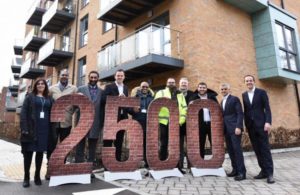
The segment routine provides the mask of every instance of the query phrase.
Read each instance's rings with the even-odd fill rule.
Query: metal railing
[[[17,57],[17,55],[15,55],[12,60],[12,65],[16,66],[20,66],[24,63],[21,62],[23,61],[22,57]]]
[[[25,21],[28,21],[31,16],[32,16],[35,11],[36,8],[42,8],[42,5],[41,0],[34,0],[29,9],[28,10],[27,20]]]
[[[74,39],[67,36],[65,36],[55,35],[55,36],[51,38],[48,42],[41,47],[39,51],[39,55],[38,60],[39,62],[43,60],[48,57],[52,52],[53,54],[53,50],[65,51],[68,52],[74,52]]]
[[[181,58],[180,43],[180,32],[165,26],[158,25],[158,24],[151,23],[127,36],[119,41],[115,42],[99,51],[97,56],[98,60],[97,64],[99,71],[108,70],[119,65],[145,56],[150,54],[154,54],[171,57],[179,59]]]
[[[42,27],[44,27],[50,20],[55,14],[57,10],[61,10],[66,12],[75,14],[76,12],[76,4],[72,2],[73,3],[70,3],[66,4],[65,1],[61,2],[59,0],[55,0],[53,3],[43,16],[42,21]]]
[[[37,37],[47,39],[47,34],[43,33],[42,32],[38,26],[34,26],[29,32],[26,36],[24,40],[24,46],[28,45],[29,43],[33,38],[33,37]]]

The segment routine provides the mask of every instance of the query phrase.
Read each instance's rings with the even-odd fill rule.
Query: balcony
[[[25,37],[23,50],[29,51],[33,51],[35,52],[39,51],[40,47],[44,45],[48,40],[45,35],[38,29],[40,28],[34,27],[27,35],[26,37]]]
[[[72,39],[67,36],[60,36],[56,35],[40,48],[39,52],[38,63],[39,65],[50,66],[54,67],[60,64],[66,60],[70,59],[73,57],[74,49],[74,43],[73,39]]]
[[[45,12],[46,12],[46,9],[42,8],[41,5],[42,1],[40,0],[35,0],[28,11],[28,15],[27,17],[26,24],[30,25],[41,26],[42,21],[42,17]]]
[[[31,79],[35,79],[39,77],[41,77],[45,74],[45,70],[38,67],[36,65],[35,61],[30,58],[26,60],[22,66],[21,69],[20,77],[23,78]]]
[[[126,73],[126,80],[132,80],[138,78],[149,76],[164,72],[183,68],[185,62],[181,59],[180,52],[180,32],[166,27],[155,24],[149,24],[123,39],[102,49],[98,54],[98,68],[100,72],[100,79],[107,81],[114,81],[114,73],[119,69],[123,69]]]
[[[11,92],[7,92],[6,97],[5,103],[5,107],[7,112],[15,112],[17,107],[17,100],[16,98],[12,96]]]
[[[41,30],[44,31],[56,34],[66,27],[69,23],[75,19],[76,8],[75,4],[66,4],[61,1],[55,0],[51,6],[43,16]]]
[[[19,85],[12,85],[8,87],[9,91],[12,92],[17,92],[19,88]]]
[[[23,103],[25,99],[27,92],[27,90],[22,90],[24,91],[20,91],[18,95],[16,109],[16,113],[20,114],[21,113],[21,109],[23,105]]]
[[[116,24],[123,25],[124,25],[138,16],[153,8],[159,4],[165,1],[166,0],[101,0],[100,5],[100,12],[98,15],[98,19]]]
[[[13,76],[15,80],[19,80],[20,78],[19,74],[14,74]]]
[[[14,57],[14,59],[12,61],[11,70],[12,68],[12,73],[20,73],[21,70],[22,60],[23,62],[22,57]]]
[[[22,55],[23,53],[23,40],[21,39],[15,39],[15,42],[13,48],[14,46],[14,54],[17,55]]]
[[[254,13],[267,8],[268,6],[268,0],[224,0],[224,2],[228,3],[250,14]]]

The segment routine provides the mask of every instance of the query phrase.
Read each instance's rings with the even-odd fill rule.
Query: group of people
[[[62,96],[77,93],[87,96],[94,106],[95,112],[93,124],[85,138],[76,146],[75,157],[75,163],[80,163],[85,161],[94,162],[99,140],[104,147],[110,147],[114,145],[116,148],[116,159],[120,161],[124,160],[124,156],[122,150],[125,133],[124,129],[117,133],[115,140],[102,140],[106,98],[108,96],[117,96],[128,97],[128,87],[124,84],[125,74],[124,70],[117,70],[114,76],[115,80],[113,83],[106,85],[104,90],[98,87],[99,73],[96,71],[91,71],[88,75],[89,83],[78,88],[68,83],[69,71],[65,69],[60,72],[59,78],[59,82],[48,89],[47,82],[43,79],[38,79],[34,84],[32,92],[27,95],[23,104],[20,119],[22,152],[24,159],[24,174],[23,187],[30,187],[30,168],[33,152],[36,152],[35,159],[35,168],[34,183],[41,186],[40,172],[43,158],[43,153],[46,152],[48,161],[59,140],[61,143],[70,133],[73,122],[72,117],[79,109],[71,105],[65,108],[65,121],[58,123],[50,123],[51,108],[56,99]],[[261,170],[259,174],[253,178],[258,179],[267,178],[267,183],[274,183],[273,172],[273,163],[268,138],[268,133],[271,127],[271,112],[266,91],[255,87],[255,78],[251,75],[247,75],[244,79],[247,87],[247,91],[243,93],[244,113],[239,98],[230,94],[230,85],[226,83],[222,84],[220,88],[223,98],[220,104],[222,110],[224,121],[224,130],[227,149],[231,160],[232,170],[228,175],[238,181],[246,179],[246,172],[241,145],[241,140],[244,120],[254,150]],[[119,108],[118,113],[118,120],[128,119],[129,115],[140,123],[143,130],[143,151],[145,167],[148,167],[146,156],[147,114],[150,103],[155,99],[162,97],[168,98],[177,102],[179,113],[180,137],[180,159],[177,166],[182,173],[186,173],[183,169],[184,151],[184,144],[186,137],[186,117],[188,104],[194,100],[199,99],[209,99],[218,103],[216,92],[208,88],[206,83],[200,82],[195,91],[188,90],[189,80],[185,77],[180,79],[178,89],[176,86],[176,82],[174,78],[168,78],[164,89],[160,90],[155,93],[151,90],[148,83],[144,81],[136,88],[131,92],[131,96],[136,97],[140,99],[140,106],[132,108]],[[205,154],[205,145],[207,136],[211,147],[211,118],[209,108],[202,108],[199,113],[199,131],[200,155],[204,160]],[[159,114],[160,147],[159,156],[162,161],[168,159],[168,136],[169,112],[167,108],[161,107]],[[88,143],[88,155],[85,155],[86,138]],[[48,171],[45,178],[50,179]]]

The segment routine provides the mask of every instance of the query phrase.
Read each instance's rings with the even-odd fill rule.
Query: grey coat
[[[91,96],[89,91],[89,87],[89,86],[87,85],[79,87],[77,92],[82,94],[89,98],[90,101],[94,104],[95,108],[95,112],[94,121],[92,126],[91,129],[90,129],[87,137],[90,138],[95,139],[99,138],[100,133],[100,131],[102,135],[102,132],[104,120],[104,109],[102,105],[101,104],[101,98],[103,91],[99,88],[98,87],[97,97],[95,101],[93,102]]]

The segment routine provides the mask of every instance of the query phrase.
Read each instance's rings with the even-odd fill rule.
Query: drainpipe
[[[118,40],[118,26],[119,25],[115,24],[115,36],[114,41],[117,42]]]
[[[73,86],[75,84],[74,81],[75,77],[76,63],[77,59],[76,61],[77,47],[77,45],[78,25],[79,12],[80,0],[77,0],[76,11],[76,22],[75,31],[74,46],[74,58],[73,65],[72,78],[72,82]]]
[[[280,4],[283,10],[284,8],[285,10],[284,1],[285,0],[281,0],[280,3]]]

